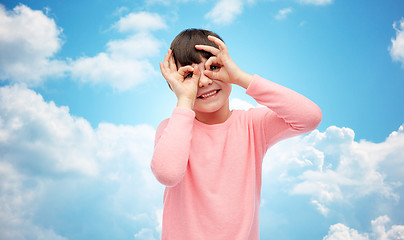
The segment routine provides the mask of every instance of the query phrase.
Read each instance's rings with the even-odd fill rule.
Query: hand
[[[205,64],[205,70],[203,73],[209,78],[226,82],[239,85],[246,89],[251,81],[252,76],[246,73],[239,68],[230,57],[228,51],[227,46],[220,39],[213,36],[208,36],[209,40],[215,42],[219,47],[219,49],[211,46],[205,45],[196,45],[195,48],[201,50],[208,52],[214,55],[207,60]]]
[[[190,66],[191,65],[184,66],[178,69],[178,71],[172,53],[171,48],[165,56],[164,63],[160,63],[160,69],[163,76],[167,81],[172,91],[176,94],[178,101],[177,106],[186,107],[192,109],[196,98],[198,88],[198,84],[199,80],[201,74],[199,69],[196,65]]]

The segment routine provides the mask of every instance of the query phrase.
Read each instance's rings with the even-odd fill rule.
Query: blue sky
[[[153,149],[154,134],[158,123],[169,116],[177,101],[159,73],[158,65],[174,37],[184,29],[192,27],[209,29],[217,33],[225,40],[232,58],[244,71],[261,76],[300,92],[318,104],[323,112],[323,121],[315,132],[278,143],[269,151],[264,161],[261,215],[261,239],[369,239],[376,240],[404,238],[404,176],[404,29],[404,2],[400,0],[372,1],[312,0],[211,0],[75,1],[2,1],[0,6],[0,239],[158,239],[161,229],[162,198],[163,188],[152,176],[149,165]],[[234,87],[230,102],[233,108],[257,107],[256,103],[238,87]]]

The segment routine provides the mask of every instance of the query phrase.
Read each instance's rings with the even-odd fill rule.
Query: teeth
[[[216,91],[212,91],[214,92],[211,92],[207,94],[202,95],[203,98],[205,98],[213,95],[218,92]]]

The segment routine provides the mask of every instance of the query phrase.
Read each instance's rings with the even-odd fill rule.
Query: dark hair
[[[172,50],[174,59],[178,67],[178,65],[184,66],[193,64],[194,63],[200,63],[202,60],[201,56],[206,59],[210,58],[213,55],[209,52],[204,51],[195,49],[195,45],[207,45],[219,48],[218,45],[206,38],[210,35],[218,38],[223,41],[217,34],[207,30],[191,28],[183,31],[177,35],[171,44],[170,49]]]

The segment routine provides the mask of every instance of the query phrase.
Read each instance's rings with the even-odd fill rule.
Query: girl
[[[230,57],[226,46],[218,35],[209,31],[198,29],[187,29],[179,34],[173,41],[169,50],[160,66],[162,74],[177,97],[177,107],[173,110],[171,118],[163,120],[156,131],[155,148],[151,164],[151,168],[158,181],[165,185],[162,235],[162,239],[175,240],[191,240],[195,239],[212,240],[255,240],[259,239],[259,211],[260,201],[262,160],[269,147],[282,139],[310,132],[318,126],[323,116],[319,107],[307,98],[289,89],[255,75],[253,76],[241,70]],[[266,108],[254,108],[247,111],[229,109],[229,97],[233,83],[246,89],[246,93]]]

